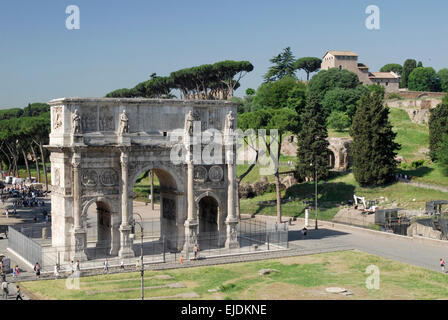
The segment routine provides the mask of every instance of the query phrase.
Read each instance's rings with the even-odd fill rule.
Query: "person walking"
[[[79,260],[77,260],[76,265],[76,271],[80,271],[80,264]]]
[[[441,258],[440,260],[440,264],[442,271],[442,273],[445,273],[445,264],[446,264],[444,260]]]
[[[194,259],[196,260],[198,257],[198,249],[199,251],[198,246],[199,245],[195,244],[194,247],[193,251],[194,249]]]
[[[70,274],[73,275],[74,271],[74,262],[75,261],[71,260],[70,265]]]
[[[183,255],[181,255],[180,259],[180,263],[183,264]]]
[[[20,287],[19,286],[18,284],[16,287],[16,300],[23,300]]]
[[[8,287],[9,285],[7,281],[5,280],[4,279],[1,286],[2,290],[2,299],[7,300],[9,292]]]
[[[109,266],[107,258],[104,262],[104,272],[107,273],[108,273]]]
[[[15,279],[19,274],[19,269],[17,265],[13,268],[13,278]]]
[[[59,265],[57,264],[55,264],[54,269],[54,275],[56,279],[59,277]]]
[[[37,261],[34,267],[34,270],[37,278],[40,278],[40,271],[41,273],[40,268],[40,266],[38,262]]]
[[[122,259],[120,262],[120,269],[124,269],[124,262]]]
[[[276,221],[275,223],[275,231],[276,233],[278,229],[278,225]]]
[[[305,238],[307,234],[307,228],[305,227],[301,230],[302,238],[302,239],[306,239]]]

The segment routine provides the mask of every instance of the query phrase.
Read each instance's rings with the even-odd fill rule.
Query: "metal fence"
[[[35,241],[30,237],[11,226],[9,226],[8,231],[8,247],[18,254],[28,262],[33,265],[37,262],[42,262],[42,245]]]
[[[123,259],[117,258],[117,252],[112,252],[111,244],[105,245],[101,242],[89,241],[85,250],[88,260],[81,262],[83,269],[96,268],[101,268],[107,259],[110,266],[127,265],[139,265],[141,253],[143,250],[144,263],[158,263],[179,262],[180,258],[187,259],[202,259],[232,255],[247,254],[279,250],[288,248],[288,230],[283,227],[276,227],[254,219],[243,220],[238,224],[237,235],[238,246],[229,248],[226,244],[227,237],[225,229],[220,232],[203,232],[198,235],[198,242],[199,252],[196,258],[192,247],[188,253],[184,249],[185,238],[176,234],[172,235],[156,235],[155,229],[150,229],[144,233],[143,243],[137,229],[133,244],[134,257]],[[69,260],[72,256],[72,252],[64,255],[65,248],[52,247],[47,243],[35,241],[11,227],[11,234],[10,247],[29,262],[33,264],[39,262],[43,272],[52,272],[56,263],[66,270],[71,268]],[[38,235],[37,225],[29,235]]]

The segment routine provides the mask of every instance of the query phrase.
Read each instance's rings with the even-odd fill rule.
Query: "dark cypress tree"
[[[429,138],[430,156],[433,161],[437,160],[437,156],[438,152],[439,144],[441,140],[444,135],[448,134],[448,104],[445,102],[446,98],[443,103],[438,105],[436,108],[430,110],[429,127]]]
[[[401,87],[403,88],[407,88],[408,86],[408,78],[410,74],[417,66],[417,64],[415,60],[413,59],[408,59],[404,62],[402,75],[401,82]]]
[[[318,180],[327,178],[329,174],[329,152],[328,148],[329,144],[327,140],[328,134],[326,124],[326,120],[321,106],[315,99],[311,100],[310,98],[301,116],[301,121],[302,125],[298,135],[298,155],[297,174],[299,179],[303,181],[307,178],[312,178],[314,181],[315,171],[315,164],[316,166]]]
[[[377,92],[372,92],[362,96],[350,129],[350,134],[353,138],[353,142],[350,147],[351,154],[354,163],[353,168],[356,181],[362,186],[374,186],[383,185],[388,182],[392,181],[394,172],[397,165],[395,158],[397,154],[396,152],[401,146],[393,141],[397,135],[392,130],[392,126],[389,121],[388,117],[389,113],[389,108],[383,105],[383,97],[381,93]]]

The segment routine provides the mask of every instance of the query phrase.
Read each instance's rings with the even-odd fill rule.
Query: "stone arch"
[[[104,256],[116,255],[118,251],[117,242],[118,244],[118,226],[114,225],[116,213],[113,209],[112,201],[102,196],[98,196],[90,199],[83,203],[82,211],[81,215],[82,219],[82,224],[86,230],[86,253],[88,257],[96,258]],[[89,215],[88,211],[93,204],[96,204],[96,214],[94,220],[94,230],[89,230]],[[94,248],[90,245],[88,245],[94,243]]]
[[[206,191],[204,192],[195,198],[195,207],[198,208],[198,205],[201,199],[205,197],[210,197],[214,198],[217,203],[220,210],[221,212],[223,208],[222,201],[221,201],[219,196],[217,196],[214,192],[210,191]]]
[[[105,204],[108,210],[112,213],[112,209],[111,201],[108,199],[102,196],[97,196],[99,197],[94,197],[87,201],[83,203],[82,213],[82,217],[86,217],[87,213],[88,210],[91,205],[95,203],[100,203]]]
[[[133,190],[135,186],[137,178],[145,172],[149,170],[153,170],[159,179],[161,186],[165,187],[169,189],[179,191],[183,191],[183,187],[184,185],[183,180],[171,167],[164,164],[160,162],[150,162],[140,167],[135,169],[133,173],[131,174],[129,182],[129,190]]]
[[[423,94],[419,94],[417,98],[418,99],[426,97],[428,97],[428,94],[426,93],[421,93]]]
[[[223,229],[224,224],[222,211],[222,205],[218,197],[213,192],[204,192],[195,199],[198,223],[198,240],[200,248],[207,249],[215,248],[224,245],[224,237],[220,236],[225,233]]]
[[[329,152],[329,164],[330,168],[338,169],[340,166],[340,155],[339,150],[338,150],[332,145],[331,144],[328,148]]]
[[[137,167],[131,172],[128,184],[128,191],[132,194],[137,180],[140,175],[149,170],[153,170],[159,180],[160,186],[160,207],[159,212],[160,222],[160,239],[165,238],[168,249],[174,249],[179,250],[183,245],[179,243],[183,230],[183,222],[186,212],[181,211],[183,204],[183,189],[184,183],[182,177],[179,176],[174,167],[167,165],[162,162],[157,161],[155,162],[149,162]],[[129,217],[133,215],[133,203],[131,198],[128,202]],[[157,223],[155,219],[152,223]]]

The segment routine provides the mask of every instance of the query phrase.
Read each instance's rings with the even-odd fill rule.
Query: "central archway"
[[[112,211],[109,203],[105,199],[97,198],[98,199],[93,199],[85,205],[83,218],[87,233],[86,235],[87,239],[87,255],[93,258],[105,257],[114,254],[111,253],[112,245]]]
[[[140,195],[143,191],[144,197],[148,199],[146,204],[130,201],[129,205],[130,209],[130,218],[134,213],[138,213],[143,217],[145,243],[151,243],[146,245],[148,250],[157,251],[163,250],[163,243],[165,243],[167,249],[171,251],[179,251],[183,244],[182,237],[179,237],[179,229],[184,226],[179,223],[179,196],[178,183],[179,179],[176,180],[175,174],[168,168],[152,164],[148,164],[137,169],[131,180],[130,190],[133,190],[134,198],[136,188],[140,188]],[[154,194],[155,206],[153,211],[149,195],[150,195],[150,170],[154,176]],[[143,175],[146,176],[146,182],[138,185],[136,180]],[[139,217],[133,217],[138,221]],[[137,234],[140,231],[136,230]]]

